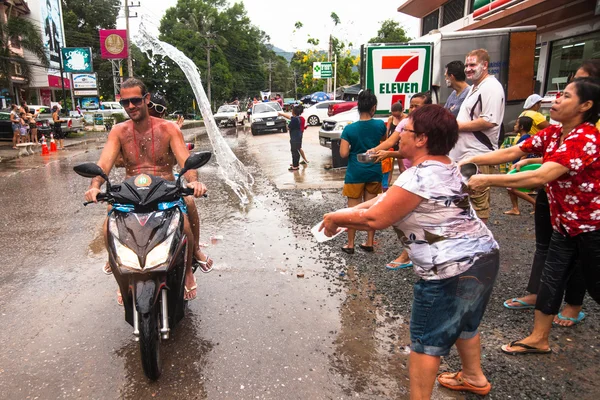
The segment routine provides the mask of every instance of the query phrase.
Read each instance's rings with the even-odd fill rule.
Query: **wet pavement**
[[[139,359],[139,348],[116,300],[114,279],[101,273],[106,256],[100,233],[106,209],[103,205],[82,207],[82,197],[90,181],[71,172],[74,165],[98,159],[103,140],[75,144],[65,151],[45,157],[38,155],[0,162],[0,205],[5,214],[0,239],[4,255],[0,268],[0,324],[6,333],[0,337],[0,399],[41,398],[108,398],[277,399],[407,399],[408,324],[414,277],[413,271],[386,271],[382,266],[400,251],[392,230],[377,233],[376,253],[347,256],[339,250],[345,235],[318,245],[308,232],[324,213],[343,206],[341,194],[344,170],[324,169],[331,161],[330,150],[318,145],[318,128],[309,128],[305,133],[303,146],[310,163],[296,172],[287,171],[291,158],[287,133],[252,136],[246,126],[221,131],[225,139],[256,180],[250,205],[244,206],[219,177],[215,160],[199,170],[200,179],[209,187],[209,198],[196,200],[201,216],[201,242],[207,242],[205,250],[215,261],[215,270],[208,274],[197,273],[199,298],[189,303],[189,312],[162,347],[163,375],[158,382],[149,382],[143,375]],[[482,328],[484,370],[494,385],[490,398],[597,398],[598,307],[586,298],[587,323],[570,330],[553,330],[552,342],[558,353],[545,359],[506,357],[499,353],[498,346],[523,334],[531,325],[531,314],[505,312],[500,303],[506,298],[523,292],[533,245],[532,218],[493,215],[491,226],[503,249],[501,274]],[[196,150],[211,149],[203,129],[185,129],[186,140],[195,140]],[[463,395],[435,387],[434,399],[459,399]],[[442,371],[457,368],[456,351],[442,361]],[[496,191],[501,208],[508,203],[507,196]],[[123,171],[112,172],[111,179],[120,180]],[[221,240],[210,241],[211,236],[222,236]]]

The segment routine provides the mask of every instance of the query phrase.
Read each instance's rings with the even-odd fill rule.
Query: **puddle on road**
[[[170,339],[160,342],[160,348],[163,365],[161,378],[156,382],[149,381],[144,375],[141,365],[139,343],[131,340],[115,352],[123,361],[123,383],[119,391],[119,397],[126,399],[147,399],[152,397],[169,399],[180,398],[207,399],[207,393],[204,385],[205,379],[205,373],[208,363],[208,355],[214,346],[211,342],[204,340],[193,322],[194,319],[199,319],[189,307],[185,317],[171,333]]]
[[[347,270],[346,288],[347,286],[346,298],[340,308],[341,328],[334,343],[336,351],[331,358],[332,365],[341,374],[348,377],[352,386],[346,389],[346,395],[351,396],[355,393],[393,398],[408,398],[408,372],[407,365],[409,352],[406,346],[409,344],[408,324],[400,317],[391,315],[384,311],[379,296],[374,295],[375,289],[367,278],[357,275],[354,267],[350,266]]]

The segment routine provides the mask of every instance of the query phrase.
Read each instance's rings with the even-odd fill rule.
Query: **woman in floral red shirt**
[[[550,353],[548,338],[554,316],[558,313],[562,300],[565,283],[575,264],[573,260],[579,257],[586,280],[587,289],[592,298],[600,303],[600,194],[600,134],[595,126],[600,110],[600,81],[592,78],[579,78],[568,85],[561,97],[557,99],[550,112],[552,119],[561,122],[562,126],[550,126],[517,146],[474,157],[463,161],[481,164],[498,164],[534,152],[543,153],[543,165],[538,170],[509,175],[475,175],[468,181],[469,187],[474,189],[491,186],[530,188],[545,185],[550,205],[550,212],[553,230],[535,307],[535,323],[533,333],[524,339],[502,346],[503,351],[510,354],[531,353]]]

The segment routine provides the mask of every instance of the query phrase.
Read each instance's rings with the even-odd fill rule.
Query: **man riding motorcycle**
[[[135,78],[130,78],[121,85],[121,103],[131,120],[114,126],[108,136],[107,141],[97,163],[108,176],[117,159],[121,154],[126,170],[126,177],[134,176],[145,173],[174,181],[173,168],[176,162],[181,167],[190,154],[184,142],[182,133],[175,124],[149,115],[148,105],[150,101],[150,96],[143,82]],[[188,252],[186,269],[184,298],[189,301],[196,297],[196,283],[192,268],[192,260],[196,258],[202,262],[202,254],[192,246],[188,246]],[[200,197],[207,191],[204,184],[197,181],[198,176],[196,170],[190,170],[185,175],[189,188],[193,188],[195,197]],[[100,176],[92,179],[90,186],[85,194],[86,201],[97,202],[97,196],[104,181]],[[184,232],[190,238],[194,238],[189,220],[186,215],[184,223]],[[205,256],[204,265],[212,266],[212,260]],[[106,242],[107,224],[105,220],[103,230]]]

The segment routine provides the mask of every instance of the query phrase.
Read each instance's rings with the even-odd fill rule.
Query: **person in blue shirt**
[[[340,153],[341,157],[348,158],[348,162],[342,194],[348,198],[348,207],[353,207],[361,203],[372,199],[382,192],[382,175],[381,162],[365,163],[360,163],[357,158],[357,154],[364,153],[378,146],[381,140],[386,138],[386,126],[382,120],[373,119],[377,106],[377,97],[368,89],[362,91],[358,97],[358,103],[359,121],[346,126],[341,134]],[[348,229],[348,244],[341,249],[348,254],[353,254],[356,230]],[[375,231],[370,229],[367,233],[367,242],[358,246],[365,251],[372,253]]]

